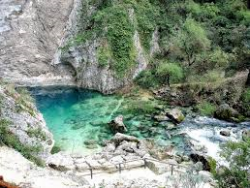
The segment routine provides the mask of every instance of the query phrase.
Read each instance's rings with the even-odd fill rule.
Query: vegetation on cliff
[[[18,93],[15,88],[11,85],[4,83],[0,83],[0,146],[7,146],[14,149],[22,154],[26,158],[40,166],[44,165],[42,160],[38,156],[42,151],[44,149],[40,142],[40,141],[44,142],[47,141],[47,136],[43,130],[37,124],[31,126],[28,122],[24,123],[27,117],[37,118],[36,110],[34,108],[33,103],[33,99],[30,95],[27,90],[23,89],[18,89],[19,91]],[[32,142],[28,141],[25,135],[26,133],[29,139],[34,138]],[[25,131],[26,124],[30,127]],[[22,131],[25,132],[19,135],[17,132],[21,133]],[[34,142],[37,138],[38,142]],[[33,124],[38,123],[34,121]],[[13,113],[15,117],[13,119]],[[34,128],[36,126],[39,128]]]
[[[244,141],[238,142],[229,142],[227,143],[223,146],[221,154],[224,159],[229,162],[229,168],[224,167],[224,168],[218,170],[213,173],[215,177],[218,181],[218,186],[223,188],[227,188],[230,186],[235,186],[241,188],[249,187],[250,185],[249,169],[250,159],[249,153],[250,153],[249,149],[250,145],[250,140],[249,138]]]

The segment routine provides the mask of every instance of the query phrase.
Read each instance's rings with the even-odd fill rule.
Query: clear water
[[[41,111],[50,130],[53,133],[56,144],[60,146],[64,150],[74,153],[87,153],[97,151],[101,149],[102,143],[111,138],[113,134],[110,130],[107,124],[109,122],[115,117],[121,113],[124,117],[126,126],[128,127],[128,132],[125,134],[133,135],[139,138],[151,138],[158,144],[162,146],[166,146],[170,144],[178,145],[183,148],[184,147],[182,137],[176,136],[169,138],[164,127],[154,126],[151,118],[141,115],[136,116],[128,113],[124,114],[123,108],[128,105],[128,101],[122,97],[113,95],[105,96],[97,92],[86,90],[79,90],[72,88],[32,88],[31,91],[36,100],[38,109]],[[90,140],[93,143],[89,146],[85,143]]]
[[[165,147],[174,146],[176,151],[187,154],[190,149],[187,141],[193,139],[206,146],[208,150],[209,155],[216,157],[219,150],[219,144],[228,140],[238,140],[241,136],[240,131],[244,128],[250,128],[250,123],[234,124],[221,121],[212,118],[202,117],[187,117],[186,120],[175,129],[168,131],[164,125],[157,123],[152,120],[152,114],[138,114],[132,113],[126,110],[130,105],[139,105],[145,102],[140,97],[132,99],[140,103],[131,103],[131,99],[113,95],[105,96],[97,92],[86,90],[79,90],[72,88],[32,88],[31,91],[36,100],[38,109],[41,111],[50,130],[53,134],[56,142],[63,150],[73,153],[82,153],[84,154],[101,150],[102,144],[114,135],[110,130],[108,123],[118,115],[122,114],[124,117],[124,122],[128,129],[127,134],[135,136],[141,139],[149,139],[159,146]],[[222,137],[218,132],[225,127],[230,128],[234,134],[229,138]],[[90,141],[91,144],[85,143]]]

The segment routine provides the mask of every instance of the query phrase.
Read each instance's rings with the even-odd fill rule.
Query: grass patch
[[[156,108],[156,104],[154,102],[150,101],[143,101],[137,100],[139,101],[128,101],[126,107],[125,105],[124,110],[125,112],[123,113],[131,114],[140,115],[151,114],[155,112]]]
[[[199,113],[204,116],[213,116],[214,113],[216,109],[216,106],[215,105],[205,101],[203,102],[202,102],[196,106]]]
[[[14,98],[15,98],[16,107],[16,111],[17,113],[21,113],[22,111],[27,112],[32,116],[35,117],[35,113],[36,114],[32,105],[32,104],[34,101],[33,97],[30,94],[27,89],[23,88],[17,88],[18,95],[17,93]]]
[[[243,111],[244,115],[249,117],[250,115],[250,89],[246,89],[248,90],[245,90],[245,93],[244,91],[241,97],[242,109],[242,113]]]
[[[43,141],[47,140],[46,139],[46,135],[42,130],[41,128],[35,128],[37,129],[29,128],[27,132],[27,134],[31,137],[33,137],[41,139]]]

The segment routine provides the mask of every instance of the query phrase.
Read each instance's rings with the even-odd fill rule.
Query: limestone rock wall
[[[0,77],[18,84],[31,85],[72,84],[73,82],[70,70],[66,66],[62,67],[57,67],[50,65],[53,59],[56,51],[61,42],[73,5],[73,0],[61,1],[63,0],[41,0],[2,0],[0,3]]]
[[[42,116],[38,111],[33,103],[33,101],[29,101],[26,97],[23,96],[24,94],[21,95],[14,90],[14,88],[8,85],[0,85],[0,120],[7,120],[9,123],[8,128],[12,134],[15,134],[23,144],[31,146],[37,146],[41,147],[39,155],[44,158],[50,155],[50,152],[54,144],[53,135],[50,133]]]
[[[65,46],[78,32],[82,28],[86,27],[89,20],[90,15],[98,9],[93,6],[89,6],[82,10],[82,0],[69,0],[65,1],[61,0],[42,0],[2,0],[0,3],[0,77],[10,82],[20,85],[30,86],[65,85],[72,85],[84,88],[97,90],[106,93],[111,93],[129,84],[140,72],[146,68],[150,57],[154,52],[159,50],[157,31],[153,33],[150,53],[145,53],[140,41],[140,36],[136,30],[133,39],[135,54],[136,66],[127,77],[121,78],[117,77],[111,69],[98,67],[97,49],[100,45],[99,35],[93,40],[88,41],[83,44],[72,46],[66,53],[62,53],[61,48]],[[130,11],[131,22],[133,22],[133,10]]]

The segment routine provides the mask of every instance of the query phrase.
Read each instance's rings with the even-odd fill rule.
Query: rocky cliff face
[[[153,55],[155,51],[159,50],[157,42],[157,30],[151,34],[151,49],[146,53],[141,43],[141,36],[135,28],[132,40],[133,44],[133,53],[135,66],[126,71],[126,76],[117,76],[114,70],[108,66],[99,66],[104,63],[99,57],[99,48],[107,48],[103,44],[104,42],[102,34],[98,34],[94,37],[84,42],[72,45],[66,50],[62,51],[61,48],[67,46],[69,42],[78,37],[79,33],[83,33],[87,30],[92,20],[91,16],[99,10],[101,1],[88,1],[88,3],[77,0],[66,0],[68,1],[56,0],[52,1],[46,0],[42,1],[34,0],[4,0],[0,2],[0,73],[1,77],[16,84],[33,86],[56,85],[76,85],[80,87],[97,90],[106,93],[110,93],[128,84],[147,66],[149,57]],[[136,24],[133,8],[126,10],[132,26]],[[104,55],[109,52],[104,51]],[[114,61],[111,57],[109,61]],[[103,32],[105,33],[105,27]]]
[[[41,1],[37,0],[1,0],[0,5],[0,74],[2,78],[6,79],[19,84],[32,85],[68,84],[73,83],[70,70],[64,67],[55,67],[51,65],[51,61],[53,60],[55,53],[62,40],[68,20],[69,15],[72,9],[73,4],[73,0],[61,1],[63,0],[52,0],[54,1],[45,0]]]
[[[150,58],[157,52],[160,50],[158,43],[158,34],[157,29],[151,34],[150,49],[146,51],[141,42],[141,37],[136,28],[137,23],[134,9],[132,8],[126,10],[127,16],[134,30],[132,39],[133,52],[135,65],[129,69],[127,69],[125,75],[117,75],[115,70],[112,67],[112,61],[118,61],[117,63],[123,64],[116,59],[115,60],[110,49],[112,47],[109,40],[104,35],[108,32],[108,28],[102,28],[101,33],[95,33],[94,29],[92,30],[93,15],[98,14],[98,12],[102,3],[90,1],[89,3],[83,3],[77,2],[78,6],[75,7],[72,12],[71,23],[69,27],[68,33],[65,37],[62,46],[65,49],[58,51],[58,61],[56,61],[57,65],[64,64],[69,65],[73,68],[77,86],[100,91],[104,93],[111,93],[129,84],[140,72],[146,68]],[[107,59],[103,58],[100,58],[100,51],[103,50]],[[84,33],[90,33],[91,37]],[[124,31],[118,30],[121,34]],[[123,41],[123,38],[119,39]]]
[[[32,100],[27,93],[22,92],[21,94],[16,92],[14,88],[8,85],[0,85],[0,120],[8,122],[7,128],[10,132],[12,134],[16,135],[22,144],[29,146],[39,147],[39,156],[44,157],[44,158],[48,156],[54,144],[53,136],[49,131],[43,118],[34,105]],[[0,137],[0,142],[1,142],[1,137],[5,138],[9,135],[3,135],[2,131]],[[4,126],[1,123],[0,126]]]

